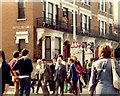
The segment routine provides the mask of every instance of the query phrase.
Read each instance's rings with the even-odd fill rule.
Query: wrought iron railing
[[[66,23],[65,23],[61,20],[62,21],[56,20],[49,18],[39,17],[41,18],[36,18],[37,22],[36,20],[37,24],[37,28],[47,28],[55,30],[63,31],[64,32],[73,33],[73,25],[71,21],[73,20],[70,20]],[[90,29],[92,30],[84,30],[86,29],[79,27],[81,26],[77,26],[76,29],[77,36],[78,35],[80,35],[93,37],[103,39],[107,39],[115,41],[119,41],[120,37],[119,35],[112,33],[107,34],[103,35],[99,35],[101,34],[97,31]]]

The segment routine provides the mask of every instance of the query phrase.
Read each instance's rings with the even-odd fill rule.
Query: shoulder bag
[[[114,59],[111,59],[112,69],[113,81],[113,87],[116,89],[120,90],[120,78],[117,73],[116,70],[115,62]]]

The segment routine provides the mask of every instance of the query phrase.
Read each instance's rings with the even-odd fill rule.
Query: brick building
[[[31,58],[35,59],[40,58],[45,58],[48,60],[52,59],[53,57],[58,55],[59,54],[63,54],[65,59],[66,58],[70,56],[70,45],[73,39],[73,7],[73,3],[72,3],[67,0],[37,0],[36,2],[32,2],[28,0],[15,0],[15,2],[2,2],[2,49],[6,52],[7,60],[9,60],[12,58],[12,54],[14,50],[18,50],[20,51],[24,48],[26,48],[30,50],[30,54]],[[85,52],[84,51],[85,54],[87,50],[87,46],[90,45],[90,47],[93,53],[94,57],[98,57],[96,55],[99,44],[104,43],[109,43],[114,48],[118,45],[119,37],[114,31],[114,27],[113,4],[112,2],[105,2],[105,0],[98,2],[89,2],[89,0],[83,0],[80,2],[76,2],[75,6],[76,28],[76,35],[77,33],[76,39],[80,46]]]

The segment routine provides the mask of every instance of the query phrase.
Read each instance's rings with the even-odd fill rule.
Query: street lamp
[[[76,39],[76,26],[75,19],[76,21],[75,16],[75,0],[73,0],[73,39],[77,40]]]

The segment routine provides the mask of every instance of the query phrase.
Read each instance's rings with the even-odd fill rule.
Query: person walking
[[[112,57],[111,58],[112,51],[109,45],[103,44],[99,46],[98,52],[99,60],[95,61],[92,65],[91,74],[91,76],[88,89],[92,96],[93,95],[95,91],[95,95],[96,94],[100,96],[112,95],[113,96],[119,96],[120,94],[119,95],[119,90],[115,89],[113,86],[113,81],[112,77],[113,79],[112,69],[112,65],[111,61]],[[120,76],[120,66],[119,66],[117,61],[114,59],[116,70],[119,76]]]
[[[25,92],[26,96],[30,96],[30,89],[31,77],[31,73],[33,70],[32,60],[28,57],[29,55],[29,51],[27,49],[23,49],[22,52],[22,56],[18,61],[13,68],[13,71],[15,75],[15,78],[18,79],[19,78],[20,82],[20,96],[23,96],[25,90]],[[19,77],[15,74],[17,73],[14,71],[19,70],[20,76]]]
[[[45,59],[42,59],[43,64],[42,65],[42,70],[44,70],[40,73],[41,77],[40,76],[41,80],[42,87],[43,95],[45,96],[49,96],[50,94],[48,90],[47,84],[49,84],[49,81],[52,80],[52,73],[50,67],[46,62]]]
[[[55,93],[55,83],[54,78],[55,68],[57,60],[57,58],[55,56],[53,59],[53,62],[50,66],[50,67],[52,74],[52,80],[50,82],[50,91],[53,91],[52,95],[53,94]]]
[[[57,61],[58,65],[56,66],[58,66],[56,70],[55,68],[55,73],[54,80],[56,83],[55,92],[55,96],[58,96],[58,90],[60,86],[60,96],[64,96],[64,82],[66,79],[66,75],[67,75],[66,71],[66,67],[63,63],[62,65],[62,61],[61,57],[58,57]]]
[[[42,69],[42,63],[43,63],[41,59],[38,59],[37,62],[37,64],[35,72],[35,78],[37,75],[37,80],[38,82],[36,92],[38,95],[39,87],[41,87],[41,76],[40,76]]]
[[[19,58],[19,52],[17,51],[16,50],[13,54],[13,58],[9,63],[11,69],[11,73],[12,79],[13,79],[15,80],[13,80],[15,88],[14,90],[15,94],[15,96],[18,96],[19,94],[19,82],[20,81],[14,79],[14,74],[13,71],[13,65],[14,67],[17,62]],[[19,74],[16,70],[17,77]]]
[[[69,60],[70,64],[70,81],[72,90],[74,95],[77,96],[78,93],[77,88],[78,76],[75,65],[75,61],[72,59]]]
[[[11,77],[10,72],[10,67],[8,63],[7,63],[5,59],[5,55],[4,50],[3,52],[0,48],[0,78],[3,78],[1,79],[0,80],[0,96],[1,96],[8,93],[6,92],[8,91],[11,80],[11,79],[10,75]]]

